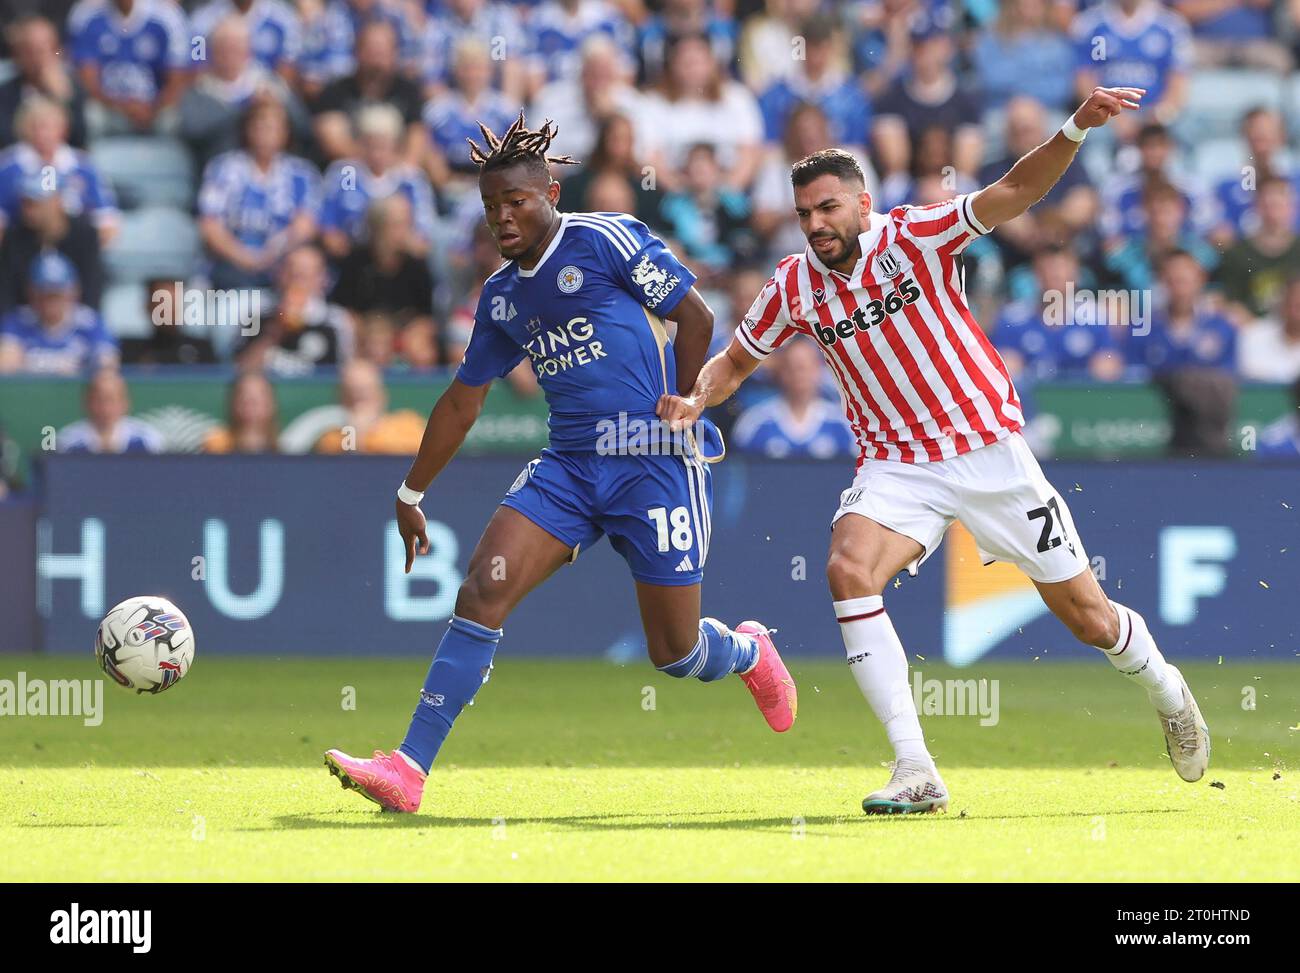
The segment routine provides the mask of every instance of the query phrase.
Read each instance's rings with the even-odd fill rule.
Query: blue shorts
[[[711,520],[712,482],[709,468],[696,455],[605,455],[595,452],[558,452],[547,448],[524,468],[501,503],[516,510],[573,549],[574,556],[608,534],[611,545],[627,562],[635,579],[648,584],[674,586],[700,583],[708,551]]]

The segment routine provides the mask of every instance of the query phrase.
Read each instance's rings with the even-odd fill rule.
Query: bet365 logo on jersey
[[[826,325],[817,325],[814,330],[819,340],[826,346],[834,345],[840,339],[849,340],[858,332],[865,332],[883,322],[888,316],[896,313],[920,299],[921,293],[913,278],[906,278],[892,291],[881,299],[875,299],[854,310],[849,317],[836,322],[834,326]]]

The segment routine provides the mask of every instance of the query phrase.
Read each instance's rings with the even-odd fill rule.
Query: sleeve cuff
[[[967,193],[960,198],[960,211],[964,222],[978,235],[987,235],[991,230],[978,221],[974,213],[972,201],[975,193]]]
[[[735,335],[738,341],[750,355],[761,361],[773,352],[769,349],[765,349],[760,346],[757,341],[743,324],[736,328]]]

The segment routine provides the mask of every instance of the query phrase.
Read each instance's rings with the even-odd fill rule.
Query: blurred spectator
[[[0,373],[20,372],[65,375],[75,375],[100,366],[116,366],[118,358],[117,343],[105,327],[97,312],[78,301],[78,282],[73,264],[55,251],[40,256],[32,266],[28,280],[29,303],[10,312],[0,320]]]
[[[339,369],[339,401],[346,411],[345,421],[339,427],[324,434],[316,444],[316,452],[332,454],[351,452],[370,454],[413,454],[418,450],[427,420],[411,409],[388,412],[388,395],[380,370],[374,363],[358,359]]]
[[[262,331],[246,340],[236,355],[240,366],[285,375],[309,374],[317,366],[342,364],[352,356],[353,334],[347,312],[341,307],[326,301],[327,268],[324,256],[315,245],[305,244],[294,249],[285,257],[278,278],[278,303]]]
[[[417,168],[402,161],[399,151],[402,134],[402,117],[392,106],[377,104],[362,109],[357,119],[359,158],[342,160],[331,165],[324,177],[320,221],[323,247],[333,259],[343,259],[365,240],[367,213],[375,201],[395,196],[402,196],[408,204],[413,231],[402,240],[409,253],[421,256],[427,253],[433,232],[434,206],[428,183]]]
[[[354,138],[360,111],[376,103],[388,103],[400,113],[404,126],[401,155],[411,161],[419,160],[417,149],[423,137],[420,131],[423,100],[418,84],[400,73],[398,31],[389,19],[367,20],[357,31],[355,48],[355,71],[339,77],[324,88],[311,107],[315,114],[314,130],[322,159],[326,162],[357,156],[360,150]]]
[[[0,145],[9,145],[19,139],[15,122],[20,105],[28,98],[39,95],[63,106],[69,122],[67,142],[80,149],[86,145],[85,93],[61,57],[58,27],[47,18],[35,14],[24,14],[15,19],[5,31],[15,70],[14,76],[0,84]]]
[[[779,394],[746,409],[740,416],[731,432],[731,442],[739,451],[774,458],[804,458],[823,459],[857,456],[858,447],[854,434],[839,407],[820,396],[821,374],[824,367],[822,354],[809,339],[792,341],[773,356],[769,367],[773,368]]]
[[[977,33],[971,54],[986,110],[1000,108],[1016,97],[1031,99],[1055,112],[1073,108],[1074,88],[1071,76],[1062,68],[1071,62],[1074,52],[1066,35],[1057,29],[1050,16],[1050,0],[1002,0],[997,19],[991,27]]]
[[[924,16],[938,19],[943,26],[950,28],[954,20],[953,9],[945,0],[868,0],[841,8],[847,27],[851,31],[854,67],[873,96],[877,96],[902,73],[906,66],[911,46],[910,35],[914,19]]]
[[[793,108],[802,103],[816,104],[827,118],[833,143],[842,148],[860,150],[866,146],[871,113],[870,98],[866,91],[846,69],[848,58],[843,40],[835,29],[835,23],[830,17],[820,16],[808,21],[803,27],[805,55],[788,74],[777,80],[761,94],[759,104],[764,118],[766,138],[769,143],[783,143],[786,125]]]
[[[527,30],[532,42],[529,56],[532,63],[531,94],[546,82],[564,78],[576,79],[580,72],[580,53],[588,38],[602,34],[613,41],[621,55],[631,63],[635,40],[633,29],[618,7],[603,0],[544,0],[533,9],[528,21]]]
[[[1284,45],[1274,38],[1274,0],[1172,0],[1172,7],[1190,23],[1195,41],[1196,61],[1203,66],[1243,65],[1283,72],[1290,70],[1292,60]]]
[[[433,280],[425,260],[412,254],[414,233],[409,204],[403,195],[391,195],[372,204],[366,218],[368,242],[352,251],[340,266],[337,279],[329,300],[357,314],[379,311],[389,315],[401,325],[417,317],[430,317],[433,297]]]
[[[111,190],[88,155],[67,145],[68,121],[64,106],[41,96],[34,96],[22,103],[14,124],[21,141],[0,152],[0,231],[19,216],[25,181],[30,177],[39,177],[45,190],[56,190],[66,213],[73,218],[86,214],[98,229],[102,243],[108,244],[118,229],[119,213]]]
[[[1239,325],[1248,323],[1251,319],[1273,314],[1280,304],[1284,284],[1300,267],[1300,237],[1296,232],[1297,191],[1290,181],[1279,177],[1270,177],[1260,182],[1258,192],[1258,228],[1233,244],[1224,252],[1217,278],[1230,305],[1230,310]]]
[[[309,162],[285,152],[289,137],[289,120],[284,107],[273,101],[255,101],[249,108],[242,125],[244,147],[215,157],[205,169],[198,201],[200,233],[212,262],[211,279],[216,288],[268,286],[284,253],[315,235],[320,193],[319,176]]]
[[[234,17],[244,22],[250,37],[252,54],[263,67],[278,74],[288,82],[296,81],[296,63],[301,55],[302,29],[296,6],[284,0],[209,0],[194,10],[191,25],[194,36],[207,38],[211,44],[216,27]]]
[[[58,432],[56,439],[59,452],[113,454],[158,453],[165,451],[162,438],[151,426],[130,416],[130,399],[127,384],[115,367],[107,366],[95,371],[85,387],[83,405],[86,418],[73,423]]]
[[[1300,276],[1292,276],[1287,283],[1282,303],[1276,316],[1257,321],[1245,327],[1241,334],[1239,348],[1239,370],[1243,378],[1255,381],[1279,383],[1291,383],[1300,378]]]
[[[762,117],[753,94],[741,84],[723,77],[704,37],[690,36],[678,39],[670,47],[664,85],[645,99],[645,131],[652,142],[650,155],[657,169],[659,188],[670,189],[680,182],[688,150],[699,143],[712,144],[724,171],[723,184],[743,192],[749,188],[761,159]]]
[[[49,188],[38,174],[23,177],[18,219],[5,230],[0,247],[0,313],[21,304],[27,274],[38,256],[46,252],[57,252],[70,261],[79,279],[82,302],[93,309],[99,309],[103,288],[104,276],[99,237],[88,215],[69,216],[57,191]]]
[[[1189,86],[1188,70],[1193,56],[1190,31],[1185,20],[1156,0],[1105,0],[1078,13],[1071,27],[1076,59],[1075,89],[1076,101],[1087,98],[1095,86],[1145,88],[1141,113],[1126,113],[1111,121],[1121,141],[1128,141],[1142,122],[1151,119],[1168,126],[1178,117],[1186,103]]]
[[[362,316],[357,320],[356,335],[356,357],[373,363],[382,370],[399,367],[400,363],[397,357],[397,341],[398,329],[394,321],[386,312],[372,312]]]
[[[1288,413],[1266,427],[1259,435],[1256,454],[1260,459],[1272,461],[1293,461],[1300,460],[1300,379],[1291,385],[1289,392],[1290,406]]]
[[[1145,228],[1144,196],[1148,188],[1155,184],[1170,184],[1182,194],[1185,204],[1184,213],[1188,229],[1205,235],[1221,222],[1214,200],[1207,195],[1199,183],[1183,174],[1177,167],[1176,145],[1168,129],[1157,122],[1142,126],[1136,137],[1137,170],[1130,174],[1117,174],[1106,182],[1103,200],[1102,230],[1107,240],[1113,242],[1120,237],[1140,234]]]
[[[1236,366],[1236,328],[1217,309],[1206,293],[1206,270],[1196,258],[1186,251],[1175,250],[1165,256],[1160,265],[1162,305],[1152,316],[1150,332],[1144,336],[1130,333],[1127,351],[1130,362],[1142,367],[1152,375],[1189,368],[1209,368],[1232,372]]]
[[[146,299],[142,310],[148,333],[145,338],[125,338],[121,340],[122,364],[144,366],[195,365],[215,364],[216,357],[212,344],[206,337],[198,337],[184,326],[183,320],[177,320],[176,308],[182,305],[185,282],[159,278],[146,282]],[[213,325],[218,322],[205,321],[204,326]]]
[[[1256,107],[1242,117],[1241,132],[1247,152],[1246,161],[1238,174],[1219,183],[1215,194],[1228,230],[1222,235],[1228,237],[1249,234],[1258,228],[1258,214],[1256,210],[1259,184],[1270,177],[1288,178],[1300,193],[1300,171],[1289,161],[1285,125],[1281,112],[1270,108]]]
[[[559,79],[544,86],[533,100],[531,115],[553,119],[558,124],[558,135],[552,146],[552,154],[567,154],[584,161],[592,151],[601,128],[617,113],[630,120],[639,118],[643,99],[639,92],[631,86],[625,60],[616,45],[605,35],[595,34],[583,44],[581,69],[578,77]]]
[[[745,84],[754,91],[762,91],[795,67],[795,40],[803,23],[818,12],[820,0],[764,0],[761,11],[746,20],[741,31],[739,58],[740,75]]]
[[[642,78],[646,84],[658,84],[661,80],[665,65],[667,45],[675,38],[693,34],[707,37],[715,59],[721,67],[726,68],[735,60],[737,36],[736,24],[730,17],[722,15],[709,0],[663,0],[659,10],[651,13],[640,25],[638,32],[638,49]]]
[[[374,80],[370,68],[363,69],[362,60],[370,60],[372,67],[377,51],[362,51],[376,42],[364,38],[373,24],[382,24],[390,41],[391,53],[384,53],[384,61],[394,75],[400,70],[411,78],[419,77],[423,48],[420,26],[411,18],[412,8],[396,0],[300,0],[299,9],[303,19],[303,39],[298,68],[301,89],[309,100],[323,93],[332,83],[355,73]],[[387,100],[382,92],[378,94],[363,85],[367,97],[373,100]],[[403,85],[400,94],[404,102],[410,95]]]
[[[528,79],[525,58],[528,42],[516,8],[508,3],[497,0],[446,0],[438,4],[429,4],[431,11],[423,36],[423,81],[429,93],[454,85],[453,68],[454,52],[465,40],[480,44],[492,43],[494,52],[491,83],[510,103],[521,104],[526,96]]]
[[[261,371],[241,371],[229,387],[227,397],[227,424],[212,429],[205,438],[202,448],[203,452],[217,454],[253,454],[278,452],[279,422],[278,406],[273,386]]]
[[[1099,304],[1096,291],[1081,286],[1081,269],[1077,257],[1067,248],[1048,245],[1034,254],[1033,267],[1037,286],[1035,296],[1005,304],[994,324],[989,337],[1008,367],[1013,380],[1030,388],[1037,383],[1061,379],[1109,381],[1119,378],[1123,364],[1113,329],[1127,319],[1113,320],[1118,314]]]
[[[469,159],[466,138],[480,139],[479,123],[483,124],[499,135],[517,118],[518,105],[491,87],[492,65],[487,44],[468,37],[458,43],[452,54],[451,71],[455,84],[434,94],[423,109],[422,116],[427,144],[424,163],[431,182],[441,192],[454,181],[458,192],[477,185],[478,166]]]
[[[176,121],[174,109],[189,81],[191,62],[190,31],[183,9],[167,0],[82,0],[70,11],[67,26],[72,57],[82,84],[91,99],[87,119],[93,134],[114,134],[172,128]]]
[[[661,206],[661,221],[672,237],[676,239],[689,258],[715,273],[724,272],[735,260],[743,261],[756,257],[758,238],[750,226],[750,208],[748,199],[743,193],[721,184],[721,174],[713,147],[707,143],[692,147],[687,158],[682,190],[666,195]]]
[[[1213,247],[1188,227],[1186,196],[1169,183],[1154,181],[1145,187],[1142,202],[1141,231],[1107,247],[1104,254],[1103,267],[1107,278],[1130,290],[1149,290],[1155,286],[1159,267],[1167,256],[1178,251],[1185,252],[1198,261],[1206,272],[1212,272],[1219,264],[1219,254]]]
[[[794,197],[790,177],[791,165],[816,151],[834,146],[827,117],[817,105],[799,104],[792,110],[787,121],[780,151],[767,150],[752,191],[753,225],[774,258],[803,251],[806,243],[794,211]],[[865,176],[867,190],[875,200],[878,190],[875,171],[866,158],[854,153]]]
[[[401,366],[416,371],[428,371],[445,362],[439,351],[438,337],[431,318],[417,318],[405,326],[397,336],[397,345],[398,361]]]
[[[1230,453],[1229,429],[1235,408],[1237,391],[1234,375],[1223,369],[1190,365],[1183,368],[1156,373],[1154,383],[1164,394],[1169,412],[1171,431],[1167,449],[1169,455],[1183,457],[1223,457]]]
[[[979,102],[971,92],[962,88],[953,67],[955,49],[952,38],[934,18],[922,17],[913,29],[909,73],[891,84],[878,99],[871,139],[879,161],[883,193],[892,199],[887,184],[913,170],[912,157],[927,130],[938,129],[951,137],[951,155],[941,162],[960,176],[974,177],[983,152],[979,123],[981,113]]]
[[[300,138],[310,136],[310,115],[280,76],[254,58],[249,23],[241,17],[231,17],[215,24],[208,38],[208,56],[196,81],[182,97],[178,133],[190,146],[200,167],[217,154],[237,148],[240,137],[240,120],[254,100],[274,100],[287,110],[294,134]]]
[[[1048,243],[1068,245],[1076,236],[1090,229],[1099,212],[1099,199],[1083,165],[1076,159],[1044,198],[1023,215],[996,227],[992,235],[1009,267],[1027,262],[1039,247]],[[1043,105],[1029,97],[1016,96],[1006,104],[1005,123],[1006,155],[982,169],[978,181],[983,185],[992,184],[1006,174],[1019,159],[1051,137]]]
[[[632,209],[626,211],[649,226],[659,227],[659,194],[655,191],[652,171],[643,166],[636,154],[636,137],[633,123],[623,114],[612,114],[601,123],[594,146],[589,156],[580,159],[581,165],[576,172],[566,176],[561,183],[561,205],[565,210],[585,211],[593,182],[607,176],[615,177],[626,183],[634,201]]]

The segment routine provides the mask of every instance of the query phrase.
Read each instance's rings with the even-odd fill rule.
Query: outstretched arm
[[[714,321],[714,314],[695,287],[684,296],[669,316],[677,325],[674,347],[678,392],[685,394],[693,387],[705,359],[712,336]]]
[[[1044,197],[1073,161],[1087,129],[1099,127],[1126,110],[1137,110],[1145,90],[1134,88],[1109,88],[1097,87],[1062,129],[1045,142],[1022,157],[1001,179],[976,193],[970,200],[975,218],[988,229],[1019,216]],[[1071,133],[1072,124],[1077,130]]]
[[[404,481],[404,487],[421,495],[459,449],[481,411],[491,383],[475,386],[466,385],[458,379],[454,379],[431,410],[418,452]],[[426,533],[426,522],[418,503],[408,503],[399,498],[396,502],[398,528],[403,540],[406,553],[405,571],[409,574],[417,552],[427,555],[430,545]]]
[[[688,395],[664,395],[658,402],[656,412],[661,419],[670,424],[670,430],[675,432],[690,427],[699,417],[705,408],[722,403],[752,374],[760,360],[749,354],[734,337],[728,347],[705,364]]]

